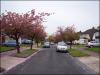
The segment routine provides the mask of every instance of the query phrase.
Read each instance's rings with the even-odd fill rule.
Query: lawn
[[[21,47],[30,47],[30,44],[21,44]]]
[[[73,45],[73,47],[76,47],[81,48],[86,46],[84,45]]]
[[[20,53],[18,53],[14,56],[18,57],[25,58],[29,56],[38,50],[34,49],[31,49],[33,50],[28,49],[23,51]]]
[[[78,57],[89,56],[89,55],[81,51],[74,49],[69,49],[69,54],[73,56],[74,57]]]
[[[92,48],[88,48],[87,50],[95,52],[100,53],[100,48],[94,47]]]
[[[0,46],[0,53],[2,52],[11,51],[9,50],[14,50],[15,48],[16,47],[12,47]]]

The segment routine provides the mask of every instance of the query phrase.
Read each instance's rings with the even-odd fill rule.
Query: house
[[[9,39],[7,38],[9,38],[6,34],[2,33],[0,35],[0,43],[7,42],[5,41]]]
[[[92,40],[93,40],[93,35],[95,40],[95,37],[94,32],[97,36],[99,34],[95,32],[99,31],[93,27],[92,29],[89,29],[83,32],[79,31],[81,32],[77,32],[80,34],[80,39],[78,40],[79,42],[79,44],[85,44]]]
[[[95,41],[100,41],[100,34],[98,30],[97,32],[95,32],[92,39]]]
[[[89,43],[87,42],[91,39],[90,38],[89,34],[85,34],[84,33],[80,34],[79,44],[80,42],[80,44],[84,44]]]
[[[2,43],[6,42],[10,40],[14,40],[14,39],[9,37],[9,36],[4,33],[1,33],[0,36],[0,43]],[[19,42],[21,45],[21,38],[19,38]]]
[[[89,43],[87,42],[91,39],[90,38],[89,34],[86,33],[85,35],[84,32],[80,32],[82,31],[78,32],[80,36],[79,40],[75,40],[76,42],[80,44],[84,44]]]
[[[79,35],[80,35],[79,40],[76,40],[72,43],[77,44],[85,44],[89,42],[87,41],[91,39],[90,38],[89,34],[84,34],[80,31],[79,33],[78,31]]]

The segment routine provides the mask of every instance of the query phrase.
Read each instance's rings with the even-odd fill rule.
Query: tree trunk
[[[70,50],[71,48],[71,43],[70,45]]]
[[[38,46],[38,42],[36,42],[37,44],[37,48]]]
[[[69,42],[71,42],[70,45],[70,49],[72,49],[72,41]]]
[[[16,38],[16,45],[17,53],[20,53],[20,48],[18,38]]]
[[[32,50],[33,44],[33,38],[30,40],[32,41],[30,49]]]
[[[31,43],[31,45],[30,49],[32,50],[33,43]]]

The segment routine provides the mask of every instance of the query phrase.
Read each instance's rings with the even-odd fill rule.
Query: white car
[[[22,44],[31,44],[32,42],[32,41],[27,39],[23,39],[22,42]]]
[[[100,42],[94,41],[90,41],[89,43],[88,41],[87,47],[100,47]]]
[[[67,48],[68,50],[67,44],[66,44],[63,42],[58,42],[56,50],[58,53],[58,51],[63,52],[68,52],[68,51]]]

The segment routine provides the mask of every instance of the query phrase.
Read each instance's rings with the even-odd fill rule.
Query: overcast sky
[[[50,13],[54,12],[55,14],[50,16],[47,18],[47,22],[45,24],[44,22],[44,26],[46,27],[46,32],[48,32],[48,34],[51,34],[56,31],[58,26],[70,26],[74,24],[76,29],[76,31],[84,31],[88,29],[94,27],[92,26],[97,27],[99,24],[99,1],[2,1],[1,4],[1,13],[5,12],[5,10],[14,12],[23,13],[24,13],[33,9],[35,9],[37,13],[38,12],[50,12]]]

